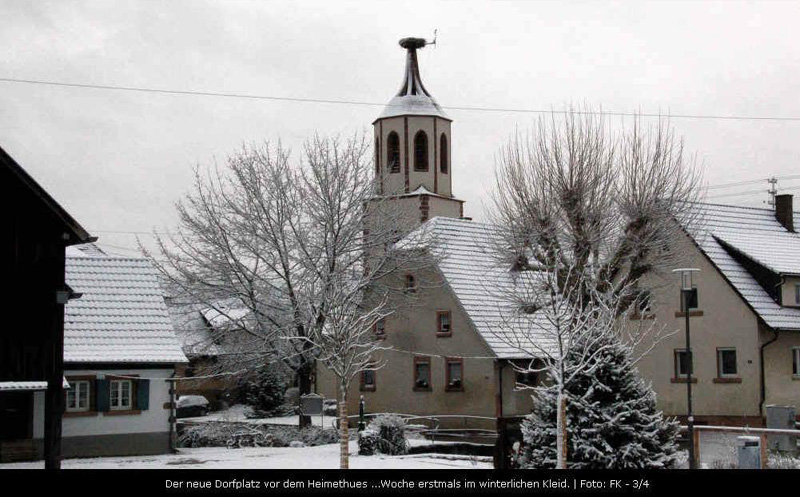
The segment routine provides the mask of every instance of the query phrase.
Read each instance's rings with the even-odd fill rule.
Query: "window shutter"
[[[136,409],[141,410],[149,410],[149,385],[150,381],[147,379],[140,379],[136,381],[137,387]]]
[[[110,403],[110,384],[109,380],[103,379],[98,379],[95,384],[96,400],[96,410],[99,412],[105,412],[109,411]]]

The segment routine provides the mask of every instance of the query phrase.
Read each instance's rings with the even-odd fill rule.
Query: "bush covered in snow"
[[[307,446],[313,446],[329,444],[338,442],[338,433],[332,429],[324,429],[317,427],[310,427],[300,430],[295,426],[261,425],[254,425],[246,423],[216,422],[205,423],[185,426],[178,438],[178,446],[183,447],[247,447],[258,446],[287,447],[293,442],[300,442]]]
[[[252,417],[258,418],[269,417],[274,415],[283,414],[282,408],[284,401],[284,393],[286,389],[286,378],[282,373],[271,368],[264,368],[242,385],[243,395],[246,404],[252,408]]]
[[[332,417],[338,416],[338,401],[335,399],[330,399],[326,398],[323,402],[323,414],[326,416],[334,416]]]
[[[797,470],[800,469],[800,456],[780,453],[778,452],[770,452],[767,461],[767,467],[770,469],[793,469]]]
[[[567,467],[571,469],[622,469],[668,468],[675,467],[679,424],[673,419],[665,419],[657,409],[655,393],[639,376],[632,362],[630,351],[612,335],[595,344],[598,349],[584,373],[575,375],[566,385]],[[516,462],[520,468],[554,468],[556,464],[556,434],[557,392],[543,387],[537,390],[532,414],[524,419],[521,426],[524,443]],[[583,360],[568,353],[566,360]],[[575,351],[582,351],[582,347],[574,347]]]
[[[364,430],[358,434],[359,455],[373,455],[377,453],[389,455],[400,455],[408,453],[408,444],[405,433],[406,423],[402,417],[395,415],[381,415],[374,418]]]

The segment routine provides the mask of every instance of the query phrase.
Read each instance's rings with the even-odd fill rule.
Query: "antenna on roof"
[[[766,191],[770,196],[769,200],[764,202],[771,206],[775,206],[775,198],[778,192],[777,189],[777,182],[778,182],[777,178],[773,176],[766,180],[770,184],[770,188]]]
[[[434,29],[434,36],[432,41],[426,41],[426,45],[436,45],[437,41],[438,31],[438,29]]]

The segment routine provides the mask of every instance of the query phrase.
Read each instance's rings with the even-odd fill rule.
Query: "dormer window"
[[[387,143],[387,164],[390,173],[400,173],[400,143],[398,134],[395,131],[388,134]]]
[[[414,171],[428,171],[428,139],[427,134],[421,130],[416,133],[414,140]]]

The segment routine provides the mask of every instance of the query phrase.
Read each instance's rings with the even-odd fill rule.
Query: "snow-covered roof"
[[[81,294],[80,298],[71,300],[65,307],[64,344],[64,362],[97,363],[168,363],[187,362],[174,332],[168,311],[163,298],[157,271],[146,258],[111,257],[97,250],[77,247],[66,254],[66,282],[76,292]]]
[[[501,358],[522,358],[526,356],[515,343],[523,342],[525,350],[531,350],[522,335],[514,334],[509,324],[514,319],[512,309],[507,297],[508,293],[515,285],[514,274],[507,265],[499,261],[495,251],[498,234],[493,226],[462,219],[434,217],[395,245],[400,249],[426,243],[425,240],[432,240],[440,271],[479,334],[494,354]],[[546,326],[544,322],[531,319],[527,323],[535,323],[534,331],[525,335],[537,337],[536,328],[543,330]],[[537,348],[548,349],[546,334],[540,333],[537,342]]]
[[[519,276],[498,260],[496,253],[499,236],[494,226],[460,219],[435,217],[394,245],[399,250],[425,245],[432,239],[438,259],[438,267],[477,331],[495,355],[501,358],[515,358],[523,355],[507,336],[508,325],[514,314],[505,295],[513,289]],[[744,267],[735,260],[720,242],[727,244],[748,257],[779,274],[800,274],[800,235],[787,231],[775,218],[773,210],[709,204],[696,204],[696,215],[687,230],[699,247],[755,312],[773,329],[800,330],[800,308],[784,307],[779,305]],[[547,348],[547,333],[540,333],[537,343],[540,348]],[[536,328],[544,330],[547,325],[543,322],[534,322]]]
[[[800,308],[781,307],[746,269],[734,259],[724,245],[777,274],[800,274],[800,235],[787,231],[776,219],[773,209],[707,204],[695,204],[696,214],[687,230],[699,247],[748,304],[770,327],[777,329],[800,330]]]
[[[46,390],[48,385],[48,381],[4,381],[0,383],[0,391],[39,391]],[[62,378],[62,388],[66,389],[70,388],[69,384],[65,378]]]
[[[396,96],[392,98],[377,119],[408,115],[436,116],[445,119],[450,119],[423,85],[419,71],[416,50],[423,47],[426,43],[423,39],[406,38],[400,41],[401,46],[407,49],[406,63],[403,82]]]
[[[238,305],[231,299],[227,302],[220,302],[216,305],[203,308],[200,312],[208,324],[215,329],[224,331],[243,327],[244,322],[250,314],[250,310],[244,306]]]
[[[168,301],[168,308],[172,321],[175,333],[182,345],[182,350],[188,357],[197,356],[216,356],[221,352],[214,340],[213,331],[203,317],[201,304],[190,304],[172,301]]]

